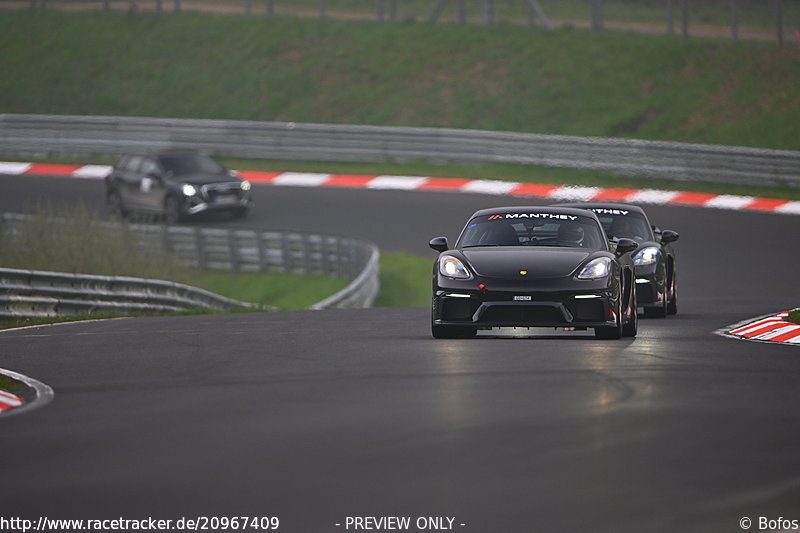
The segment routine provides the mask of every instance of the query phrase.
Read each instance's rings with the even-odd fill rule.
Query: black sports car
[[[594,212],[597,216],[610,239],[625,238],[634,240],[640,245],[633,257],[636,275],[636,288],[638,303],[644,307],[645,316],[662,318],[669,314],[677,314],[677,267],[675,251],[671,244],[679,239],[679,233],[669,230],[662,230],[652,225],[643,209],[639,207],[625,204],[588,202],[583,203],[557,204],[561,206],[588,209]]]
[[[163,216],[168,224],[176,223],[190,215],[194,215],[202,212],[225,211],[239,217],[245,216],[251,205],[250,184],[208,156],[194,151],[169,150],[150,154],[131,154],[122,156],[114,166],[112,172],[106,179],[106,194],[107,204],[112,214],[124,217],[133,212]]]
[[[430,247],[440,252],[433,269],[432,335],[437,338],[472,337],[481,329],[496,327],[565,327],[583,330],[593,327],[596,337],[613,339],[636,335],[638,324],[636,293],[634,289],[634,269],[630,254],[638,245],[631,239],[620,239],[613,250],[596,214],[586,210],[560,207],[502,207],[478,211],[469,220],[452,249],[444,236],[430,240]]]

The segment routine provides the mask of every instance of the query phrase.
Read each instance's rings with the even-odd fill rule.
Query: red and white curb
[[[0,414],[11,409],[22,406],[25,400],[15,395],[5,391],[0,390]]]
[[[745,340],[761,341],[779,343],[792,344],[800,347],[800,325],[787,321],[786,318],[791,311],[787,311],[774,315],[760,318],[735,325],[732,329],[725,328],[722,332],[723,334]]]
[[[557,201],[597,201],[686,206],[800,215],[800,202],[782,199],[649,189],[609,188],[512,182],[507,181],[409,176],[372,175],[351,175],[243,170],[238,174],[252,182],[282,186],[292,186],[421,191],[458,192],[542,198]],[[11,162],[0,162],[0,174],[13,175],[43,175],[90,179],[104,179],[112,169],[106,165],[75,165]]]
[[[0,375],[10,378],[15,381],[20,383],[33,391],[33,398],[26,400],[8,391],[0,390],[0,418],[14,414],[18,414],[44,405],[50,402],[54,398],[54,393],[51,387],[37,380],[10,370],[0,368]]]

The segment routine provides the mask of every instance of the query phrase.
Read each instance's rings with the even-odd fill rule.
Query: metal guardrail
[[[663,179],[716,181],[726,183],[788,184],[800,186],[800,152],[792,151],[608,138],[579,137],[471,130],[212,120],[85,116],[51,116],[3,114],[0,118],[0,153],[19,155],[116,155],[133,150],[151,150],[167,148],[192,148],[232,157],[299,160],[375,162],[416,160],[470,162],[499,162],[600,170],[626,175]]]
[[[143,251],[159,251],[169,253],[181,265],[202,270],[222,270],[242,272],[259,272],[274,271],[344,277],[352,280],[344,289],[314,305],[312,309],[370,307],[379,292],[379,253],[376,245],[348,237],[292,232],[225,229],[179,226],[132,224],[125,226],[125,235],[133,240],[133,245]],[[250,308],[251,304],[238,302],[197,289],[176,283],[136,278],[81,275],[35,271],[0,269],[0,316],[48,316],[100,310],[124,312],[152,312],[173,311],[198,307],[221,309]],[[14,233],[29,217],[21,214],[5,213],[0,218],[0,230]],[[121,224],[109,223],[101,226],[105,231],[121,233]]]
[[[258,309],[257,305],[240,302],[191,286],[171,282],[130,277],[115,277],[72,274],[56,272],[0,268],[0,317],[7,318],[34,317],[47,317],[105,312],[113,312],[122,314],[172,312],[194,309],[217,309],[221,310]]]

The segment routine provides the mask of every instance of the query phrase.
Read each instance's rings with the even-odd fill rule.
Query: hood
[[[489,247],[487,248],[470,248],[462,250],[462,253],[474,270],[480,276],[511,279],[520,279],[520,270],[528,270],[527,279],[539,279],[565,277],[570,275],[597,251],[578,248],[541,247]]]

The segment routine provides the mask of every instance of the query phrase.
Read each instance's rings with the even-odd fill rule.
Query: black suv
[[[226,211],[237,217],[245,217],[252,203],[250,191],[251,184],[206,155],[193,151],[177,151],[171,150],[148,154],[130,154],[122,156],[106,179],[106,198],[108,207],[113,215],[124,217],[132,213],[162,215],[167,223],[174,224],[193,214],[215,211]]]

